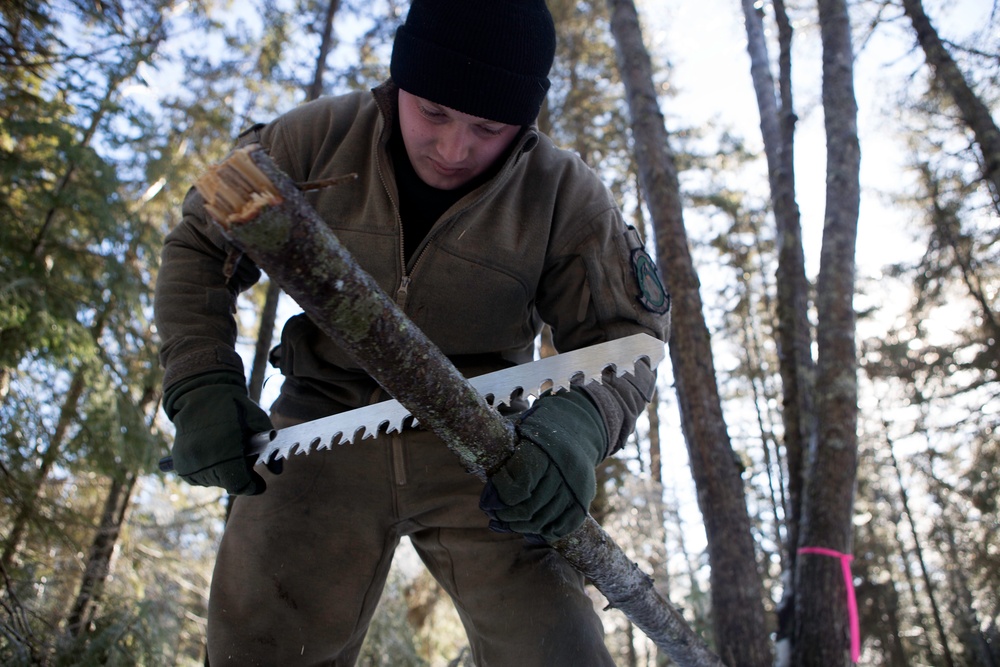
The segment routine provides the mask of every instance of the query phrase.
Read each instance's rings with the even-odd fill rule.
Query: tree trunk
[[[276,316],[281,294],[281,289],[279,285],[268,277],[268,282],[265,299],[259,318],[259,325],[255,348],[248,385],[248,395],[252,400],[260,404],[269,356],[272,345],[276,320]]]
[[[306,92],[306,101],[318,99],[323,93],[323,81],[326,69],[326,60],[333,45],[332,30],[335,15],[339,7],[339,0],[329,0],[327,5],[320,46],[316,61],[313,80]]]
[[[95,607],[101,598],[104,584],[110,571],[111,559],[123,525],[131,497],[137,478],[137,474],[129,471],[123,479],[113,479],[107,495],[99,527],[89,550],[84,573],[77,596],[66,618],[66,631],[72,637],[77,637],[86,632],[93,617]]]
[[[278,282],[320,328],[354,358],[360,366],[427,427],[434,431],[458,457],[469,472],[485,479],[505,462],[519,444],[512,424],[494,411],[446,357],[404,314],[371,277],[360,268],[291,181],[259,147],[240,150],[195,184],[206,199],[206,209],[222,227],[231,242]],[[591,517],[580,528],[551,545],[594,584],[596,588],[681,665],[722,665],[686,624],[680,614],[655,590],[652,580],[636,567]]]
[[[658,260],[673,299],[672,329],[670,351],[685,438],[707,535],[711,570],[713,622],[718,652],[727,665],[770,666],[771,654],[763,604],[763,589],[758,569],[740,469],[733,451],[721,410],[708,329],[704,319],[698,279],[693,264],[684,227],[678,177],[663,116],[659,109],[648,52],[644,46],[635,5],[631,0],[608,0],[621,73],[629,103],[634,144],[641,180],[655,230]]]
[[[919,43],[937,80],[952,98],[958,108],[964,122],[973,133],[982,158],[981,171],[991,190],[995,208],[1000,212],[1000,130],[992,118],[989,108],[973,90],[948,52],[925,11],[921,0],[902,0],[903,7],[913,26]]]
[[[663,479],[662,468],[662,462],[661,443],[659,430],[660,422],[658,412],[660,400],[658,388],[654,388],[653,396],[646,410],[647,416],[649,423],[649,437],[648,435],[650,458],[650,470],[651,478],[658,484],[662,484]]]
[[[8,532],[0,560],[0,567],[9,573],[11,564],[20,546],[32,516],[36,511],[36,505],[43,486],[57,460],[69,429],[77,415],[77,407],[86,387],[85,376],[85,368],[79,367],[74,374],[64,399],[56,425],[48,444],[40,459],[39,469],[26,492],[18,501],[19,507]],[[103,331],[111,306],[107,303],[105,309],[99,312],[90,332],[93,340],[98,341]]]
[[[75,417],[77,407],[85,386],[82,368],[74,375],[64,400],[55,429],[44,452],[40,458],[39,468],[24,495],[16,500],[19,506],[12,522],[5,541],[3,553],[0,557],[0,567],[6,571],[10,571],[11,565],[20,547],[32,517],[38,511],[36,506],[43,486],[57,460],[67,432]]]
[[[902,562],[899,572],[905,581],[911,604],[914,618],[910,625],[921,628],[927,628],[930,624],[919,602],[921,595],[912,571],[910,551],[905,543],[899,526],[903,522],[902,513],[893,505],[890,511],[890,519],[894,527],[893,536],[895,542],[898,547]],[[912,643],[917,647],[912,651],[916,657],[922,659],[929,664],[934,664],[937,660],[928,634],[926,631],[913,638]],[[905,646],[904,637],[900,636],[900,644]]]
[[[985,667],[997,667],[990,653],[989,643],[981,629],[980,615],[976,609],[967,572],[960,561],[960,552],[954,523],[949,521],[939,527],[947,539],[950,564],[948,571],[953,597],[952,607],[958,636],[964,647],[963,653],[976,663]]]
[[[90,548],[77,596],[66,618],[66,632],[71,637],[78,637],[87,631],[93,618],[96,607],[102,596],[104,585],[110,573],[111,562],[139,475],[136,471],[124,469],[112,477],[99,524]],[[138,409],[156,411],[160,395],[154,388],[148,387],[137,403]],[[151,428],[156,416],[149,415],[147,426]]]
[[[260,403],[270,351],[273,341],[277,310],[280,301],[281,289],[279,285],[268,278],[269,281],[263,306],[261,312],[254,357],[252,361],[248,394],[251,399]],[[306,90],[306,101],[314,100],[321,96],[323,91],[323,81],[326,70],[326,61],[332,45],[333,22],[339,6],[339,0],[328,0],[319,52],[315,64],[313,80]]]
[[[809,286],[805,271],[800,215],[796,201],[793,156],[794,127],[796,119],[792,105],[791,74],[791,45],[792,29],[781,0],[774,2],[775,17],[779,28],[779,83],[777,100],[775,83],[772,75],[761,11],[754,0],[743,0],[748,52],[751,60],[751,73],[757,100],[778,243],[777,296],[777,344],[780,374],[782,379],[784,442],[788,472],[788,498],[785,506],[787,533],[783,563],[787,574],[795,571],[804,474],[804,454],[815,437],[814,380],[815,368],[811,351],[812,337],[808,315]],[[788,641],[792,634],[791,621],[794,617],[794,578],[788,575],[779,608],[777,642]]]
[[[871,601],[871,609],[867,618],[862,620],[862,627],[866,628],[879,640],[883,663],[888,667],[907,667],[911,664],[903,640],[904,635],[899,616],[899,599],[895,577],[890,575],[885,581],[878,582],[872,577],[861,576],[867,580],[867,588]],[[875,573],[875,567],[881,567],[890,572],[895,569],[893,561],[899,554],[905,558],[905,551],[898,554],[892,550],[892,546],[903,547],[897,540],[894,545],[886,543],[877,533],[874,527],[875,521],[868,521],[864,528],[867,534],[867,541],[871,544],[885,544],[887,552],[880,559],[876,553],[869,573]],[[865,597],[859,587],[859,599]]]
[[[889,459],[894,471],[899,490],[903,512],[907,520],[914,544],[914,551],[924,584],[925,593],[930,603],[934,625],[942,645],[944,667],[954,667],[955,663],[950,646],[948,636],[945,630],[937,594],[924,554],[922,543],[910,507],[909,496],[905,486],[901,471],[894,453],[892,442],[890,440],[887,447]]]
[[[857,110],[853,82],[853,54],[849,16],[845,0],[819,0],[819,12],[823,57],[822,93],[827,143],[826,207],[817,294],[818,325],[817,332],[818,352],[816,406],[819,442],[808,450],[798,548],[825,548],[849,557],[853,547],[852,521],[857,462],[857,365],[854,309],[855,253],[860,195],[859,177],[860,153],[857,131]],[[797,558],[795,585],[795,616],[793,664],[826,667],[846,664],[851,657],[847,650],[849,633],[846,583],[838,558],[811,554]]]

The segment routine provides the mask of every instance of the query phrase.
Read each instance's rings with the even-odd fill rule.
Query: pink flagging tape
[[[860,652],[860,637],[859,618],[855,591],[850,563],[853,559],[852,555],[821,547],[803,547],[798,549],[798,554],[811,554],[831,557],[840,559],[847,596],[847,605],[850,625],[851,643],[851,658],[854,663],[859,662]]]

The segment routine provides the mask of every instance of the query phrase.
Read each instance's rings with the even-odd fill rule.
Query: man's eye
[[[481,131],[485,134],[491,136],[500,136],[503,132],[503,128],[492,128],[484,126],[478,126]]]
[[[444,115],[442,112],[427,108],[420,105],[419,110],[422,115],[430,119],[435,119],[443,117]]]

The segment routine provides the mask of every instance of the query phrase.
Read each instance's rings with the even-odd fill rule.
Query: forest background
[[[632,223],[644,231],[675,299],[670,359],[660,366],[660,393],[626,451],[602,467],[604,485],[593,513],[727,664],[847,664],[850,628],[845,588],[836,559],[798,558],[800,546],[823,546],[853,555],[863,665],[1000,665],[997,392],[999,136],[989,110],[997,108],[1000,51],[997,6],[984,0],[811,2],[550,2],[561,40],[541,128],[601,173]],[[193,488],[157,472],[156,461],[169,450],[171,427],[159,409],[160,379],[150,301],[163,234],[178,222],[179,202],[194,179],[226,154],[238,130],[321,94],[368,88],[385,78],[391,36],[407,10],[405,1],[259,0],[245,3],[151,0],[0,1],[0,517],[0,661],[4,664],[187,665],[202,663],[207,587],[229,499],[215,490]],[[461,628],[447,598],[405,550],[399,556],[361,659],[364,665],[460,665],[470,663]],[[265,281],[240,300],[241,344],[254,394],[267,405],[281,380],[256,361],[294,305]],[[611,648],[622,666],[672,663],[618,611],[602,612]],[[644,40],[629,27],[637,9]]]

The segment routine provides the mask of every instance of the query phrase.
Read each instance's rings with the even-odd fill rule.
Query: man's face
[[[438,189],[449,190],[460,187],[485,171],[503,154],[520,130],[520,126],[504,124],[469,115],[399,90],[399,118],[402,136],[409,159],[418,176],[427,184]]]

